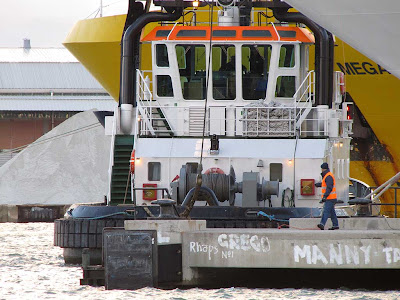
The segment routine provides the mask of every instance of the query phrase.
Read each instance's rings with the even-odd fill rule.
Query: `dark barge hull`
[[[79,205],[68,210],[66,214],[66,218],[55,220],[54,235],[54,245],[64,248],[64,259],[67,264],[81,264],[82,249],[88,248],[90,252],[90,264],[101,264],[101,258],[103,234],[103,228],[109,228],[124,227],[124,220],[144,220],[158,216],[160,212],[160,206],[140,206],[126,205],[122,206],[92,205]],[[319,217],[320,213],[320,208],[309,208],[259,207],[249,208],[225,206],[214,207],[206,206],[194,206],[189,216],[193,220],[206,220],[207,228],[276,228],[280,226],[285,226],[290,218],[305,218]],[[256,215],[260,211],[270,217]],[[183,207],[178,206],[177,210],[179,213],[183,211]]]

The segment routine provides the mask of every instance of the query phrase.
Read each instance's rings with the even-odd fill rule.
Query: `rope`
[[[214,2],[211,2],[211,8],[209,16],[210,24],[210,34],[209,47],[208,66],[206,76],[207,74],[206,83],[206,94],[204,106],[203,129],[201,146],[200,161],[197,172],[197,176],[195,189],[192,197],[190,201],[185,209],[180,215],[181,217],[188,218],[189,215],[193,207],[195,202],[198,198],[199,191],[202,184],[202,165],[203,155],[206,121],[207,107],[209,84],[210,73],[211,63],[212,65],[211,58],[212,46],[213,24],[212,20],[213,16],[214,6]]]
[[[144,206],[143,207],[144,211],[151,217],[155,217],[153,213],[152,215],[152,213],[148,207]],[[175,205],[174,206],[175,208]]]
[[[321,230],[317,227],[307,228],[302,228],[291,226],[287,224],[281,224],[283,225],[279,225],[278,228],[278,229],[282,229],[282,227],[285,227],[293,229],[302,230]]]
[[[200,164],[202,164],[203,154],[204,144],[204,140],[206,124],[207,105],[208,99],[209,82],[210,74],[210,70],[212,64],[211,58],[212,48],[213,27],[213,18],[214,2],[211,2],[210,19],[210,34],[209,47],[208,66],[206,82],[206,94],[204,106],[203,128],[202,137],[201,151],[200,158]]]
[[[286,222],[290,221],[288,220],[274,218],[276,217],[273,215],[269,215],[266,213],[262,211],[259,211],[257,214],[257,216],[262,216],[266,217],[271,221]]]
[[[266,213],[262,211],[259,211],[257,214],[257,216],[262,216],[266,217],[271,221],[283,222],[287,222],[290,220],[278,219],[274,217],[276,216],[272,215],[269,215]],[[276,228],[280,229],[284,228],[283,227],[300,230],[320,230],[320,229],[316,227],[308,228],[302,228],[291,226],[288,224],[281,224]]]

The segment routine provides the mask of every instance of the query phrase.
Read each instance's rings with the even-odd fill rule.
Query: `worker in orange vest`
[[[317,187],[322,187],[322,198],[320,203],[324,203],[323,211],[321,220],[317,227],[323,231],[326,222],[328,218],[331,218],[332,226],[329,230],[335,230],[339,229],[338,221],[334,207],[337,202],[336,185],[334,175],[330,172],[329,167],[327,163],[323,163],[321,166],[322,173],[321,174],[322,178],[322,182],[314,184]]]

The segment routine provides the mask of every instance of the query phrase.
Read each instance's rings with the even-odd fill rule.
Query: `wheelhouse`
[[[143,106],[148,106],[149,95],[160,106],[158,115],[148,111],[147,115],[155,118],[143,126],[140,135],[154,135],[151,122],[160,124],[157,136],[161,136],[166,132],[175,136],[201,136],[204,114],[204,102],[207,98],[206,135],[243,136],[248,130],[247,122],[243,123],[243,117],[247,113],[245,107],[256,101],[263,102],[274,102],[294,107],[295,95],[304,80],[308,75],[308,48],[314,41],[313,35],[303,28],[284,26],[254,26],[250,27],[234,26],[182,26],[158,26],[141,40],[145,43],[151,43],[152,55],[152,70],[142,70],[138,79],[138,99],[146,100]],[[288,119],[290,130],[283,135],[294,135],[294,124],[295,118],[293,114]]]
[[[225,101],[224,105],[245,105],[252,101],[259,100],[277,101],[289,104],[293,101],[293,97],[302,80],[306,77],[308,69],[308,46],[313,43],[313,36],[306,29],[295,27],[269,26],[257,27],[229,27],[223,26],[209,27],[187,26],[181,27],[159,26],[142,39],[142,42],[150,42],[152,46],[152,66],[153,98],[162,104],[185,105],[185,102],[203,101],[207,97],[209,106],[218,105]],[[207,90],[207,70],[210,71]]]

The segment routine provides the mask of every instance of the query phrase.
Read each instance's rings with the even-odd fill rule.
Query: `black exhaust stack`
[[[141,30],[150,22],[169,21],[175,21],[181,17],[182,13],[182,8],[168,8],[169,12],[165,13],[157,12],[151,12],[145,13],[143,5],[141,2],[132,1],[129,5],[135,8],[135,19],[131,25],[126,30],[123,35],[121,49],[122,47],[121,56],[121,70],[119,104],[131,104],[136,108],[136,101],[135,97],[136,89],[136,76],[135,72],[139,65],[139,46]]]
[[[272,7],[275,18],[282,22],[292,22],[301,23],[307,26],[314,34],[316,42],[315,43],[315,62],[316,84],[315,98],[317,105],[329,105],[333,96],[333,41],[332,34],[299,12],[288,12],[288,8]]]

